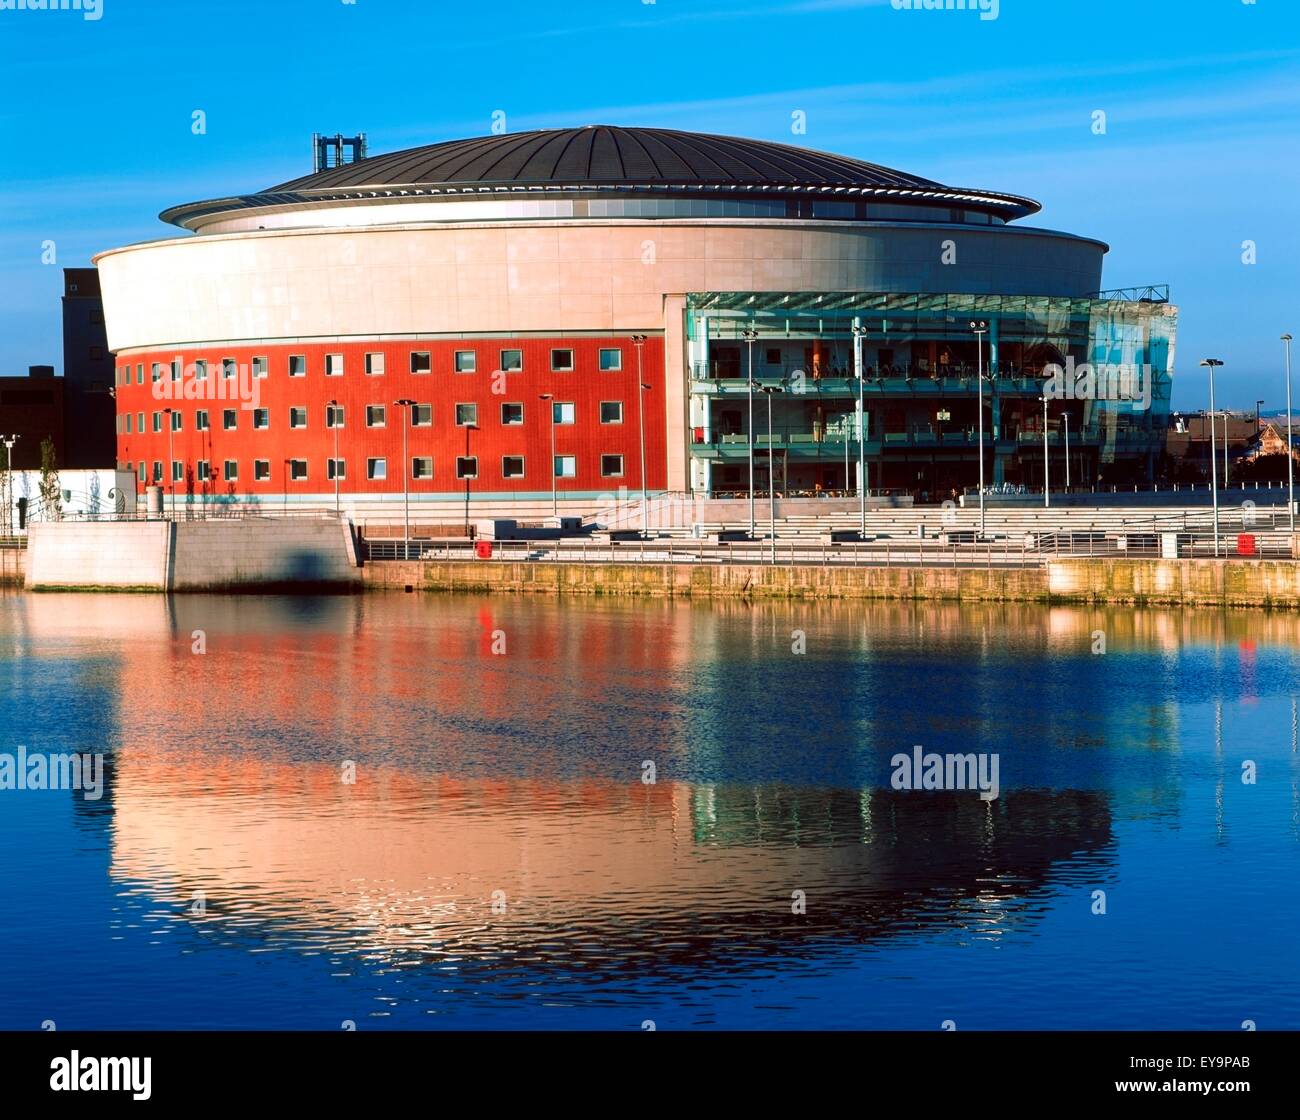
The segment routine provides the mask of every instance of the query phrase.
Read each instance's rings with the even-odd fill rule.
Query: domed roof
[[[1004,223],[1039,211],[1039,204],[1022,196],[956,187],[864,161],[781,143],[664,129],[588,126],[580,128],[549,129],[455,140],[378,155],[294,179],[256,193],[181,205],[162,212],[161,219],[193,230],[219,223],[234,212],[301,213],[324,206],[511,196],[584,198],[612,194],[656,198],[790,199],[866,199],[888,204],[974,210]]]
[[[385,154],[295,179],[268,189],[268,193],[353,187],[404,187],[458,185],[521,185],[611,183],[644,185],[709,184],[820,187],[941,187],[937,182],[863,161],[773,142],[655,128],[591,127],[550,129],[449,141]]]

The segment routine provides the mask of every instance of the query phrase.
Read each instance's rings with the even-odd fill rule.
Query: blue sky
[[[220,5],[154,0],[103,0],[98,21],[74,12],[0,10],[0,287],[0,373],[20,373],[36,362],[61,366],[60,268],[41,264],[42,241],[56,242],[58,267],[85,264],[99,249],[170,235],[155,215],[173,203],[258,189],[310,171],[312,131],[367,131],[372,153],[489,132],[493,111],[504,111],[509,130],[592,123],[656,125],[756,137],[836,151],[958,185],[1024,193],[1045,203],[1031,223],[1108,241],[1106,287],[1168,283],[1181,310],[1174,406],[1189,409],[1205,404],[1199,359],[1210,354],[1227,362],[1215,386],[1232,407],[1282,404],[1282,331],[1300,332],[1300,2],[1296,0],[1000,0],[997,20],[970,12],[896,11],[889,0],[586,0],[458,5],[400,0],[224,0]],[[206,135],[190,131],[195,108],[207,114]],[[806,113],[806,135],[790,132],[794,112]],[[1242,263],[1245,241],[1256,243],[1257,264]],[[1092,131],[1097,110],[1106,113],[1105,135]]]

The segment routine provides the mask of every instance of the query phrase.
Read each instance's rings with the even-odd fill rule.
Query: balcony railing
[[[754,444],[757,449],[776,447],[807,453],[822,450],[842,455],[847,444],[856,449],[858,438],[855,429],[837,425],[819,430],[793,427],[777,427],[770,437],[765,429],[755,433]],[[980,434],[974,427],[940,430],[924,427],[915,427],[907,431],[871,432],[866,441],[868,449],[909,448],[974,448],[979,444]],[[1043,447],[1043,431],[1004,425],[996,437],[990,429],[985,429],[983,437],[986,448],[1014,446],[1022,450]],[[692,446],[697,452],[711,450],[726,452],[746,450],[750,437],[744,432],[712,433],[707,439],[697,427]],[[1162,433],[1120,428],[1113,436],[1114,447],[1139,447],[1159,444]],[[1071,430],[1068,436],[1071,449],[1106,445],[1111,438],[1105,431],[1097,429]],[[1065,444],[1064,432],[1056,428],[1048,432],[1047,445],[1060,450]]]

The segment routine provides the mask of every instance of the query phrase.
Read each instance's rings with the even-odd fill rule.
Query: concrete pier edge
[[[371,590],[482,594],[529,594],[700,599],[871,600],[927,600],[1266,609],[1291,610],[1300,608],[1300,560],[1165,560],[1077,558],[1025,568],[863,567],[800,565],[556,563],[483,560],[367,563],[362,569],[363,585]]]

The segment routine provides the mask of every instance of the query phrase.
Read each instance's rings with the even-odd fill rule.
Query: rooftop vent
[[[352,137],[346,137],[341,134],[330,136],[319,134],[313,134],[314,172],[318,173],[325,170],[358,162],[365,159],[367,152],[366,137],[364,132]]]

